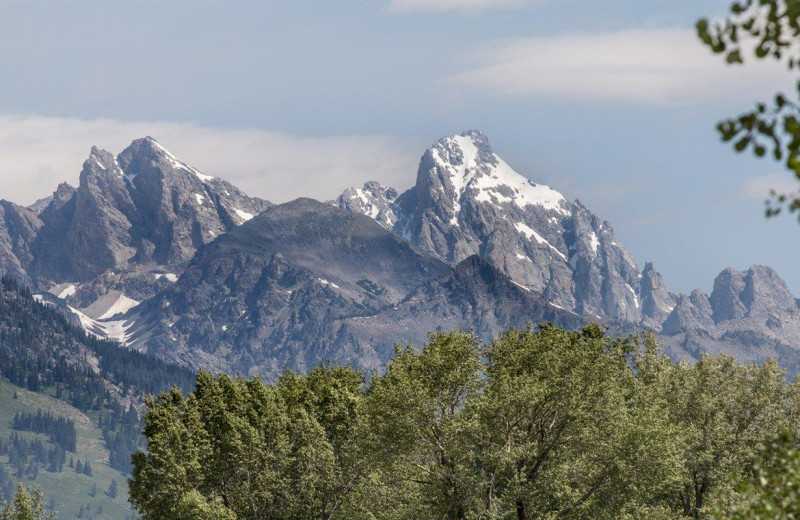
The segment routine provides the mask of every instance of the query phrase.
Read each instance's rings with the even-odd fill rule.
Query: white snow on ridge
[[[97,319],[104,320],[112,317],[118,314],[123,314],[140,303],[140,302],[128,297],[123,292],[106,312]]]
[[[590,236],[590,244],[589,244],[594,254],[597,254],[598,247],[600,243],[596,233],[592,232]]]
[[[379,208],[375,205],[361,188],[356,188],[356,194],[360,201],[363,208],[368,210],[365,214],[374,219],[377,219],[379,212]]]
[[[576,316],[578,316],[578,314],[555,303],[548,301],[547,303],[553,307],[563,310],[572,314]],[[601,317],[597,316],[599,320],[599,318]]]
[[[165,154],[165,155],[174,168],[178,169],[182,169],[194,174],[204,183],[213,179],[215,177],[203,174],[196,169],[185,164],[180,161],[170,152],[159,143],[151,138],[152,143]]]
[[[177,169],[189,169],[170,152],[159,143],[153,139],[151,139],[152,143],[159,149],[163,152],[166,157],[173,167]]]
[[[214,177],[209,175],[204,174],[192,167],[187,167],[187,170],[188,169],[194,173],[201,181],[205,183],[214,179]],[[227,191],[225,195],[228,195]]]
[[[638,297],[635,291],[631,286],[631,285],[626,282],[625,284],[627,288],[631,293],[633,295],[636,308],[639,308],[640,304],[639,303]]]
[[[483,175],[475,179],[474,185],[480,191],[475,200],[483,202],[492,202],[492,199],[502,202],[510,202],[523,209],[529,205],[537,205],[565,215],[569,213],[560,203],[566,200],[560,193],[547,186],[535,184],[515,171],[504,161],[495,154],[498,164],[489,175]],[[506,187],[510,189],[513,194],[509,196],[501,193],[497,188]]]
[[[173,273],[166,273],[162,274],[160,273],[156,273],[158,274],[154,274],[156,280],[157,280],[163,277],[167,279],[168,281],[173,282],[177,281],[178,277],[179,276]]]
[[[511,282],[524,290],[528,292],[532,292],[530,291],[532,290],[519,283],[512,280],[511,281]]]
[[[237,208],[234,208],[235,213],[244,221],[248,221],[254,217],[254,215],[250,213],[244,211]]]
[[[527,238],[531,238],[535,239],[537,243],[546,245],[555,253],[566,262],[567,258],[563,253],[556,248],[534,230],[524,223],[515,223],[514,225],[518,232],[523,233]]]
[[[195,193],[195,195],[198,205],[203,205],[205,198],[203,195]]]
[[[558,192],[547,186],[535,184],[515,171],[497,155],[492,154],[497,163],[496,167],[486,163],[482,165],[489,168],[489,172],[479,169],[479,151],[472,136],[459,136],[448,137],[444,142],[460,150],[462,157],[461,164],[454,165],[451,157],[443,157],[441,148],[434,147],[431,151],[435,160],[448,171],[454,192],[453,197],[454,214],[449,224],[458,225],[458,217],[461,208],[460,201],[465,191],[471,188],[477,191],[475,200],[486,203],[512,203],[522,209],[529,205],[536,205],[566,215],[570,214],[562,204],[566,199]]]

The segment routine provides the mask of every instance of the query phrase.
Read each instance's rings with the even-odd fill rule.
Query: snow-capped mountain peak
[[[507,204],[512,204],[522,209],[530,205],[536,205],[563,215],[569,214],[564,196],[548,186],[536,184],[514,170],[492,150],[487,137],[479,131],[471,130],[458,135],[443,138],[436,142],[426,153],[430,167],[427,172],[420,168],[420,174],[437,175],[447,179],[445,192],[452,197],[452,214],[449,220],[450,225],[457,225],[461,210],[462,198],[466,195],[478,202],[500,206]]]
[[[351,189],[344,192],[336,204],[349,210],[365,214],[424,249],[454,265],[475,254],[483,257],[521,286],[543,293],[549,300],[566,309],[581,313],[638,320],[641,314],[638,291],[640,274],[633,259],[617,242],[610,227],[577,202],[569,202],[562,194],[548,186],[535,183],[516,171],[494,152],[487,137],[479,131],[473,130],[439,139],[421,157],[415,187],[396,197],[387,197],[388,188],[370,182],[362,189]]]

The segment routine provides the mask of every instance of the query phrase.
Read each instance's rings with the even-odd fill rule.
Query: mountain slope
[[[146,348],[149,353],[192,366],[275,377],[285,368],[304,370],[326,360],[377,369],[388,358],[396,341],[423,341],[429,331],[441,328],[473,328],[485,336],[513,322],[521,324],[546,320],[576,324],[575,315],[549,305],[540,296],[519,287],[485,263],[478,268],[474,261],[453,269],[367,218],[307,198],[273,207],[200,250],[181,278],[171,287],[138,308],[132,317],[143,332],[131,340],[134,346]]]
[[[15,443],[7,429],[17,410],[31,413],[51,411],[74,420],[79,431],[76,451],[65,450],[60,464],[40,458],[34,450],[19,450],[28,453],[27,459],[13,458],[9,452],[0,453],[0,472],[13,476],[33,478],[42,485],[47,499],[51,498],[74,516],[82,503],[111,504],[100,498],[87,496],[94,482],[102,494],[114,478],[122,487],[132,452],[142,445],[140,419],[144,395],[165,391],[175,385],[186,391],[193,387],[194,373],[115,344],[88,336],[80,327],[75,326],[50,303],[41,302],[9,276],[0,280],[0,414],[0,443],[7,448]],[[92,476],[78,474],[66,464],[70,458],[90,461],[94,469]],[[45,436],[14,431],[15,436],[26,441],[43,441],[49,458],[54,446]],[[114,509],[119,512],[128,510],[124,502],[114,501]]]
[[[127,501],[126,475],[108,465],[110,454],[103,441],[102,432],[90,415],[64,402],[44,394],[30,391],[0,378],[0,438],[5,442],[14,435],[25,441],[41,440],[49,451],[54,445],[46,435],[12,429],[15,414],[35,414],[40,411],[49,412],[58,417],[66,418],[74,422],[77,434],[77,444],[74,452],[69,451],[65,453],[66,462],[62,471],[49,471],[45,466],[37,470],[34,482],[43,488],[45,503],[57,510],[61,519],[77,518],[83,508],[83,518],[123,519],[132,517],[132,510]],[[6,474],[5,482],[0,482],[0,499],[11,500],[14,489],[14,480],[17,476],[17,466],[9,460],[8,455],[0,455],[0,475]],[[91,476],[76,471],[68,465],[70,459],[83,462],[89,459],[92,469]],[[114,498],[106,492],[114,479],[118,485],[118,495]],[[32,484],[28,477],[24,477],[27,485]],[[98,491],[93,494],[93,486]]]

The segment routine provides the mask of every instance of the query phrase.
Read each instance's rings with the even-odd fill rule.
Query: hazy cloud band
[[[302,195],[324,200],[334,198],[346,187],[363,184],[366,180],[376,180],[402,189],[413,184],[417,165],[422,149],[421,144],[383,135],[312,138],[256,129],[231,129],[205,126],[191,122],[126,122],[110,119],[91,120],[34,116],[0,115],[0,197],[21,204],[28,204],[51,193],[59,182],[77,183],[80,170],[93,144],[117,154],[137,137],[152,136],[183,161],[210,175],[222,177],[251,194],[281,203]]]

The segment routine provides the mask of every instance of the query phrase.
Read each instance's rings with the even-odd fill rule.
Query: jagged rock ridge
[[[0,263],[4,270],[43,290],[49,290],[94,318],[102,316],[110,309],[127,310],[132,302],[137,303],[152,296],[176,279],[198,248],[253,217],[271,204],[266,201],[248,196],[226,181],[206,175],[180,161],[151,137],[136,140],[116,157],[93,146],[89,157],[84,163],[77,189],[65,184],[59,185],[53,195],[37,202],[29,209],[5,205],[5,226],[0,228]]]

